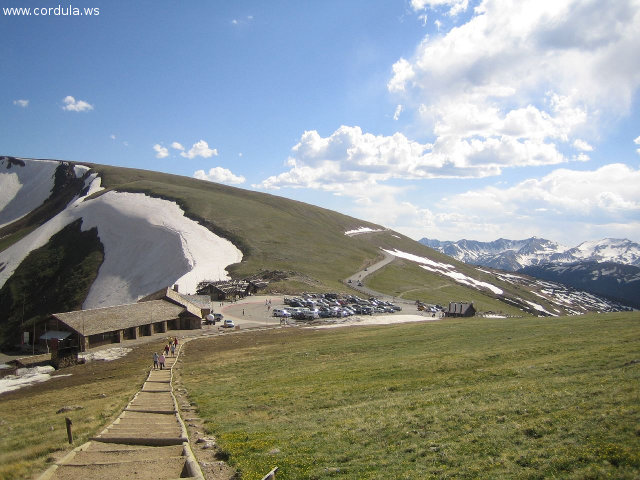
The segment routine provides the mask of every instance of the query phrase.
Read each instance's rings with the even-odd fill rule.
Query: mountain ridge
[[[607,238],[596,241],[585,241],[574,247],[567,247],[552,241],[537,237],[531,237],[523,240],[512,240],[501,238],[491,242],[484,242],[464,239],[456,242],[422,238],[419,242],[466,263],[500,269],[508,271],[517,271],[525,267],[549,263],[610,262],[636,266],[640,266],[640,244],[624,239]]]
[[[522,240],[510,240],[501,238],[492,242],[482,242],[470,240],[461,240],[457,242],[442,242],[425,238],[421,239],[421,243],[466,263],[507,271],[523,273],[540,279],[557,282],[573,288],[579,289],[636,307],[640,307],[640,251],[640,245],[627,239],[606,238],[598,241],[585,241],[574,247],[569,248],[548,240],[535,237]]]

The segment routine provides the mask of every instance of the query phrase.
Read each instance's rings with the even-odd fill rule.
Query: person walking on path
[[[168,344],[166,344],[164,348],[164,355],[167,356],[168,356],[170,348]]]
[[[170,349],[172,358],[174,355],[175,357],[175,344],[173,343],[171,343]]]
[[[155,371],[158,367],[159,356],[158,355],[156,352],[154,352],[153,357],[153,364],[154,364],[153,368]]]
[[[162,352],[159,357],[159,360],[160,370],[163,370],[165,365],[165,356]]]

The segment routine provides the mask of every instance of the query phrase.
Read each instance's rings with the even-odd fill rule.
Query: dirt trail
[[[196,480],[204,480],[203,475],[190,447],[187,431],[179,413],[178,405],[172,391],[173,367],[179,354],[180,348],[175,357],[167,357],[165,370],[152,370],[143,386],[116,420],[93,439],[72,451],[43,473],[37,480],[72,480],[76,479],[111,480],[122,478],[145,480],[171,479],[186,478]]]

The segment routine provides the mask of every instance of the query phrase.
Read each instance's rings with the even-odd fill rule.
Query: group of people
[[[153,357],[153,368],[154,370],[158,369],[163,370],[165,366],[166,358],[171,352],[171,356],[175,356],[175,352],[178,346],[178,339],[176,336],[174,339],[170,339],[169,343],[166,344],[163,350],[159,356],[157,352],[154,352]]]

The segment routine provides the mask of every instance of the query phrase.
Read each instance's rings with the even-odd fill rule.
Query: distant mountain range
[[[576,289],[587,291],[619,301],[636,308],[640,308],[640,267],[610,262],[581,262],[570,264],[548,264],[524,267],[519,272],[544,280],[561,283]]]
[[[469,240],[461,240],[456,242],[435,240],[424,238],[419,242],[465,263],[508,271],[516,271],[544,280],[556,282],[623,302],[640,309],[640,244],[624,239],[614,239],[608,238],[598,241],[584,242],[575,247],[567,247],[545,239],[534,237],[524,240],[499,239],[492,242],[484,242]]]
[[[567,247],[546,239],[534,237],[524,240],[516,240],[500,239],[490,242],[483,242],[471,240],[462,240],[455,242],[434,240],[426,238],[421,239],[420,243],[435,249],[443,253],[466,263],[494,268],[509,271],[517,271],[525,267],[547,264],[572,264],[582,262],[594,262],[599,263],[610,262],[640,267],[640,244],[624,239],[614,239],[608,238],[598,241],[592,241],[584,242],[575,247]]]

